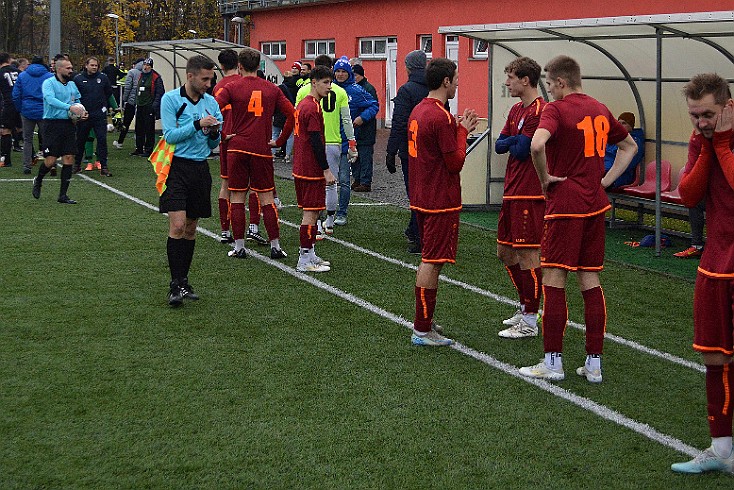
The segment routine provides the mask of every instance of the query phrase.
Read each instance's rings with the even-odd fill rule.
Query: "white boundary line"
[[[458,352],[479,361],[569,402],[595,414],[604,419],[633,431],[655,442],[692,457],[696,456],[700,451],[678,439],[660,432],[648,425],[637,421],[592,400],[577,395],[544,380],[528,378],[519,374],[519,368],[498,360],[487,354],[478,351],[459,343],[450,346]],[[358,297],[334,287],[311,276],[297,271],[291,267],[248,249],[249,255],[294,277],[310,284],[408,329],[412,329],[412,323],[405,319]],[[157,212],[158,208],[144,201],[82,174],[82,178],[131,201]],[[217,234],[201,227],[196,228],[200,233],[216,240],[220,238]]]
[[[636,350],[668,361],[700,372],[705,372],[705,366],[662,351],[645,346],[638,343],[607,332],[605,338],[616,343],[629,347]],[[464,282],[440,275],[439,279],[442,281],[489,298],[497,302],[513,306],[519,308],[519,302]],[[332,236],[326,236],[326,239],[334,242],[346,247],[392,264],[412,270],[417,270],[417,266],[383,255],[379,253],[339,239]],[[585,332],[586,329],[584,325],[569,320],[568,325],[581,331]],[[298,228],[298,225],[281,219],[281,223],[293,228]]]

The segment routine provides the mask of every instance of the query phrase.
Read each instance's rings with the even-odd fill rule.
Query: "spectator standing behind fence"
[[[373,174],[373,162],[374,146],[376,142],[377,118],[373,118],[362,125],[356,133],[357,145],[359,156],[352,166],[352,174],[354,178],[352,189],[356,192],[370,192]],[[379,103],[376,90],[365,76],[364,67],[360,64],[354,64],[352,68],[354,75],[355,82],[374,98]]]
[[[134,65],[134,67],[129,70],[125,79],[125,84],[122,97],[123,121],[123,126],[118,139],[112,143],[118,149],[122,149],[124,141],[136,112],[136,104],[138,92],[138,85],[143,66],[143,60],[139,60]]]
[[[386,163],[387,168],[390,173],[396,173],[396,156],[399,156],[406,192],[410,199],[409,184],[409,164],[407,130],[407,122],[411,112],[420,101],[427,96],[429,91],[425,81],[426,53],[421,50],[416,50],[409,53],[405,59],[405,64],[408,75],[408,82],[401,86],[393,100],[394,104],[392,116],[392,124],[387,146]],[[409,243],[408,252],[414,254],[421,254],[421,239],[417,224],[415,211],[411,210],[410,220],[404,233]]]
[[[21,116],[24,142],[23,151],[23,174],[30,174],[34,159],[33,138],[34,132],[38,127],[39,137],[39,149],[43,145],[40,128],[43,117],[43,98],[42,85],[45,80],[54,76],[43,63],[43,58],[36,56],[26,70],[20,74],[13,88],[13,101],[17,110]]]
[[[164,93],[164,86],[162,78],[153,68],[153,58],[148,58],[143,61],[142,71],[138,79],[136,106],[136,150],[130,155],[148,157],[152,151],[155,143],[155,121],[161,118],[160,111],[161,99]]]
[[[106,75],[98,72],[99,63],[96,57],[89,57],[86,62],[84,69],[73,79],[81,95],[80,102],[84,105],[89,117],[83,121],[79,121],[76,126],[77,136],[77,149],[74,167],[74,173],[80,172],[82,159],[84,157],[86,141],[90,131],[94,132],[97,142],[97,156],[101,165],[100,174],[107,177],[112,176],[108,168],[107,123],[108,108],[117,109],[117,104],[114,98],[112,85]]]

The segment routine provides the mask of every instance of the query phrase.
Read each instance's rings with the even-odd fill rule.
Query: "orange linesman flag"
[[[153,166],[153,169],[157,177],[155,185],[160,196],[165,191],[166,187],[166,181],[168,177],[176,145],[167,143],[165,138],[161,137],[148,159]]]

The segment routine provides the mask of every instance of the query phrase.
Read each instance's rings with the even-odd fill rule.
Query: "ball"
[[[70,118],[73,122],[77,122],[82,116],[73,112],[72,113],[71,106],[68,112],[69,119]],[[73,104],[72,107],[73,107],[77,106],[82,108],[83,113],[87,111],[86,110],[85,107],[81,104]]]
[[[114,130],[115,129],[113,124],[109,123],[108,123],[107,127],[107,131],[109,132],[113,132]]]

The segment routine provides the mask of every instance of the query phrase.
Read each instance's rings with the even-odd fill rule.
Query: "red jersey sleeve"
[[[536,129],[545,129],[551,133],[551,137],[555,134],[558,128],[559,124],[559,120],[560,114],[557,108],[554,103],[548,103],[542,113],[538,125]]]

